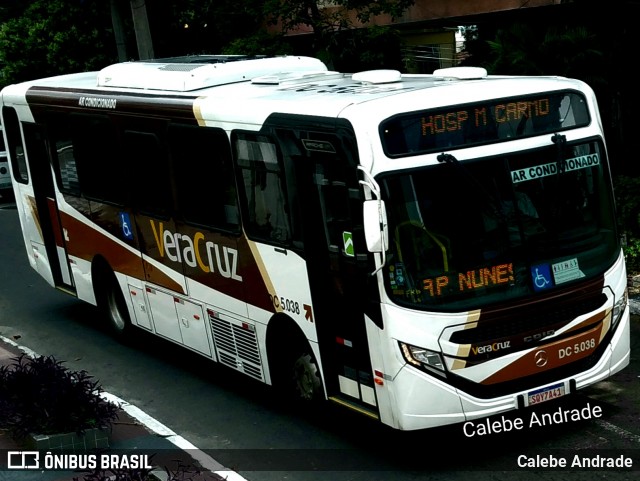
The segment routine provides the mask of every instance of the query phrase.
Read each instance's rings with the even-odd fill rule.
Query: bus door
[[[67,233],[61,221],[54,185],[51,163],[47,152],[45,136],[42,128],[39,124],[23,123],[24,136],[30,176],[33,188],[35,206],[45,252],[48,259],[51,277],[44,275],[54,286],[60,289],[75,293],[75,289],[66,245]],[[40,263],[41,257],[34,251],[38,273],[40,273],[47,268]],[[41,248],[35,239],[31,239],[33,250],[37,251]]]
[[[180,318],[203,317],[200,306],[193,306],[187,301],[188,291],[183,268],[185,244],[175,222],[175,207],[172,182],[172,175],[167,146],[165,142],[167,122],[159,119],[133,118],[119,119],[126,170],[126,180],[129,184],[130,209],[122,211],[120,222],[130,226],[132,236],[137,237],[144,278],[140,286],[130,286],[137,324],[183,345],[183,335],[179,322]],[[142,298],[147,298],[149,309],[148,314]]]
[[[297,186],[298,205],[301,211],[297,214],[303,229],[304,255],[307,261],[309,281],[312,291],[313,309],[319,340],[325,384],[329,398],[377,418],[377,406],[365,326],[365,313],[368,309],[372,267],[364,242],[362,220],[363,197],[357,170],[357,149],[354,135],[349,123],[336,127],[336,121],[298,116],[278,120],[293,127],[275,129],[284,153],[287,170],[294,172],[297,178],[288,184]]]

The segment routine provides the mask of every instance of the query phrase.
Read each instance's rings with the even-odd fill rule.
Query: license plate
[[[533,405],[558,398],[565,395],[565,387],[563,383],[554,385],[534,391],[528,393],[528,405]]]

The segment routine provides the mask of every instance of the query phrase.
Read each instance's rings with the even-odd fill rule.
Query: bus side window
[[[7,140],[8,141],[7,150],[11,161],[14,179],[23,184],[27,184],[29,180],[28,168],[26,162],[24,148],[20,131],[20,127],[18,117],[14,108],[4,106],[2,114]]]
[[[116,147],[118,143],[115,130],[107,115],[69,114],[52,113],[46,121],[52,144],[53,156],[57,182],[61,192],[78,197],[83,196],[90,199],[122,205],[126,199],[125,193],[126,183],[122,182],[122,170],[119,163],[120,156]]]
[[[186,222],[231,231],[238,231],[239,219],[236,188],[231,161],[231,154],[227,135],[222,129],[177,125],[172,125],[169,129],[169,141],[175,181],[178,207]]]
[[[155,133],[128,130],[124,132],[123,143],[128,177],[122,180],[132,185],[132,197],[135,208],[144,214],[168,218],[171,213],[172,201],[172,194],[168,158],[159,138]]]
[[[55,140],[55,146],[57,161],[57,171],[59,188],[61,192],[78,196],[80,195],[80,188],[77,165],[76,159],[74,153],[74,148],[72,140],[64,140],[57,138]]]
[[[257,238],[280,243],[289,243],[291,236],[287,198],[284,185],[284,178],[278,151],[274,142],[268,136],[249,133],[237,133],[234,139],[234,147],[240,182],[242,207],[246,215],[246,229],[249,234]]]
[[[74,144],[74,127],[70,121],[70,116],[63,114],[50,114],[47,119],[47,128],[51,142],[53,164],[57,183],[59,189],[62,193],[79,197],[81,194],[81,188],[79,176],[76,147]]]
[[[123,205],[126,201],[126,182],[123,182],[123,170],[121,164],[121,155],[117,148],[119,144],[115,127],[107,115],[71,114],[70,119],[71,137],[73,141],[73,148],[72,153],[75,157],[81,184],[81,191],[88,198]]]

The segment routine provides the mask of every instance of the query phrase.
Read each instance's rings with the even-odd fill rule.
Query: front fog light
[[[441,371],[440,373],[444,372],[444,364],[439,353],[431,350],[407,344],[401,342],[400,344],[401,350],[406,361],[414,366],[425,369]]]

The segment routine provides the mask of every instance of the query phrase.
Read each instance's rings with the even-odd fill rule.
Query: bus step
[[[63,285],[58,285],[54,287],[58,290],[64,293],[68,294],[72,296],[77,297],[77,295],[76,290],[71,287]]]
[[[333,402],[358,412],[376,420],[380,419],[377,412],[358,403],[348,400],[334,396],[330,396],[328,399]]]

